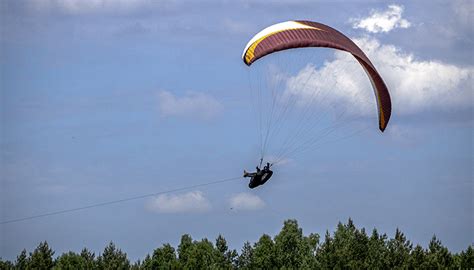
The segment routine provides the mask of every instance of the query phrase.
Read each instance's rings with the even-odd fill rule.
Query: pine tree
[[[469,245],[467,249],[459,254],[459,261],[458,268],[465,269],[470,269],[474,268],[474,250],[473,245]]]
[[[181,241],[178,247],[178,257],[180,265],[182,266],[186,265],[187,262],[189,258],[189,250],[193,244],[193,242],[191,236],[187,234],[183,234],[181,238]]]
[[[276,264],[276,260],[275,245],[273,241],[270,236],[263,234],[257,243],[255,243],[253,250],[253,255],[252,259],[253,263],[253,267],[260,269],[272,269]]]
[[[97,262],[98,269],[111,270],[111,269],[120,270],[130,269],[130,263],[128,259],[126,254],[119,249],[117,249],[114,243],[110,242],[104,250],[103,254],[98,257]]]
[[[426,259],[426,255],[424,249],[419,245],[417,245],[412,251],[410,255],[409,262],[409,268],[414,269],[419,269],[423,267],[423,264]]]
[[[316,255],[316,260],[320,268],[325,269],[334,269],[335,267],[336,260],[335,255],[335,251],[334,240],[331,236],[328,230],[325,234],[325,239],[323,243],[318,248],[315,257]]]
[[[81,251],[80,255],[83,259],[84,261],[84,265],[85,269],[91,270],[96,268],[95,254],[87,249],[88,248],[83,248]]]
[[[238,269],[253,269],[253,253],[254,251],[251,244],[248,241],[244,243],[240,256],[238,257],[237,262]]]
[[[446,268],[452,266],[454,262],[453,258],[451,254],[446,247],[443,246],[440,240],[437,239],[435,235],[434,235],[431,240],[429,244],[426,256],[426,266],[430,268]]]
[[[158,248],[154,250],[153,255],[151,261],[151,268],[145,268],[148,269],[176,269],[178,266],[178,262],[175,250],[170,244],[165,244],[160,248]]]
[[[303,233],[296,220],[285,220],[283,227],[279,234],[275,236],[274,240],[275,244],[276,256],[275,265],[280,268],[289,268],[294,269],[301,268],[302,264],[305,260],[305,254],[304,249],[306,246],[304,242]]]
[[[387,252],[388,267],[392,269],[404,269],[408,267],[409,256],[412,249],[412,244],[408,241],[403,233],[397,228],[395,233],[395,237],[389,240],[387,244],[388,254]]]
[[[217,267],[220,269],[232,269],[234,264],[235,264],[235,259],[237,254],[235,250],[230,251],[228,248],[227,243],[225,239],[220,233],[216,240],[216,248],[218,252],[218,256]]]
[[[365,265],[370,269],[382,269],[387,268],[386,255],[386,248],[385,244],[387,237],[385,234],[379,235],[378,231],[374,228],[370,237],[368,241],[368,249],[367,256],[365,261]]]
[[[205,238],[200,241],[196,241],[189,247],[188,254],[188,258],[187,263],[181,266],[187,269],[217,269],[217,263],[218,251],[214,247],[211,241]]]
[[[10,270],[14,269],[14,264],[11,262],[7,260],[4,261],[1,257],[0,259],[0,269],[5,270]]]
[[[30,263],[30,258],[28,257],[26,249],[23,249],[21,253],[17,257],[15,263],[15,268],[18,269],[28,269],[29,261]]]
[[[65,269],[76,270],[74,269],[80,270],[84,270],[88,268],[86,268],[85,259],[81,256],[80,255],[70,251],[71,252],[65,253],[64,253],[56,259],[55,266],[53,269],[57,269],[57,270],[61,269]]]
[[[48,245],[46,241],[45,242],[41,242],[34,251],[34,252],[30,254],[30,260],[28,266],[28,268],[33,269],[51,269],[54,265],[53,258],[54,252]]]

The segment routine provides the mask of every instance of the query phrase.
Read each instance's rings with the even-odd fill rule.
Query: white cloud
[[[201,93],[193,92],[188,92],[185,96],[181,97],[177,97],[170,92],[166,91],[162,91],[158,93],[159,103],[159,109],[161,114],[165,116],[184,116],[197,117],[203,119],[209,119],[215,117],[223,108],[221,104],[214,98],[212,96]]]
[[[248,193],[241,193],[234,195],[229,201],[231,208],[238,210],[257,210],[262,209],[265,205],[264,201],[256,195],[255,195]]]
[[[155,212],[164,213],[172,213],[195,212],[205,212],[211,209],[211,204],[201,191],[193,191],[187,193],[176,195],[172,195],[166,194],[160,195],[152,199],[147,203],[146,208],[151,211]]]
[[[355,28],[362,28],[371,33],[388,32],[396,28],[406,28],[410,27],[411,23],[405,19],[402,20],[403,6],[395,5],[389,5],[387,10],[383,11],[377,11],[373,10],[370,16],[365,18],[357,19],[352,19],[354,29]]]
[[[391,94],[393,106],[393,111],[397,114],[415,113],[428,108],[439,108],[444,109],[473,106],[473,87],[474,67],[460,67],[433,60],[427,61],[417,60],[413,55],[404,53],[394,45],[383,45],[378,40],[371,38],[359,38],[354,40],[369,57],[385,81]],[[299,95],[302,101],[308,100],[315,91],[323,92],[325,97],[319,105],[331,106],[331,104],[348,105],[349,110],[364,114],[373,113],[375,101],[369,79],[358,62],[349,53],[337,51],[334,60],[327,62],[319,69],[312,65],[308,65],[287,81],[287,94]],[[308,80],[303,90],[302,84]]]

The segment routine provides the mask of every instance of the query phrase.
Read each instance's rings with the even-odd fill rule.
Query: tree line
[[[157,248],[143,259],[132,263],[125,253],[111,241],[99,255],[85,248],[79,253],[70,251],[54,257],[55,253],[47,242],[41,242],[33,252],[22,251],[13,262],[0,259],[0,269],[189,269],[448,269],[474,269],[474,249],[472,244],[465,250],[458,253],[452,253],[434,235],[427,248],[411,243],[398,228],[393,238],[389,238],[386,234],[381,234],[374,228],[369,235],[364,228],[358,229],[350,218],[346,223],[340,223],[331,235],[327,230],[323,239],[317,234],[304,235],[296,220],[286,220],[280,232],[274,238],[264,233],[256,243],[245,242],[240,252],[229,248],[224,237],[220,234],[213,243],[207,239],[195,240],[188,234],[183,235],[177,249],[168,243]]]

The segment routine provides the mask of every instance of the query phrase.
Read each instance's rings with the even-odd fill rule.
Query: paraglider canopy
[[[254,36],[248,43],[243,52],[242,58],[245,64],[249,66],[259,59],[269,54],[280,51],[289,49],[307,47],[326,47],[341,50],[351,53],[361,65],[367,74],[372,84],[376,96],[379,122],[379,129],[383,132],[387,126],[391,115],[391,99],[387,87],[379,74],[369,59],[359,47],[350,39],[338,31],[326,25],[320,23],[308,21],[286,21],[288,22],[279,23],[266,28]]]

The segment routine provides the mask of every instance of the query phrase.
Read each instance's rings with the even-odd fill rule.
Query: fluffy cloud
[[[384,79],[390,91],[395,114],[402,114],[415,113],[428,108],[465,108],[473,104],[474,67],[460,67],[433,60],[427,61],[417,60],[413,55],[404,53],[394,46],[381,44],[378,40],[371,38],[359,38],[354,40],[370,58]],[[322,67],[318,68],[309,64],[296,75],[287,80],[287,94],[299,95],[303,101],[313,96],[314,89],[325,94],[324,103],[334,104],[349,105],[350,110],[366,113],[373,113],[374,107],[374,100],[369,79],[358,62],[348,53],[337,51],[334,60],[325,63]],[[306,87],[301,87],[307,80]]]
[[[222,110],[222,106],[216,99],[211,96],[205,94],[193,92],[188,92],[185,96],[181,97],[177,97],[170,92],[166,91],[162,91],[158,93],[159,103],[159,109],[161,114],[165,116],[184,116],[197,117],[203,119],[209,119],[214,117]]]
[[[264,201],[257,196],[249,193],[240,193],[235,195],[229,200],[231,208],[238,210],[257,210],[262,209],[265,205]]]
[[[201,191],[194,191],[186,193],[177,195],[172,195],[164,194],[150,200],[146,206],[148,210],[161,213],[172,213],[195,212],[203,212],[207,211],[211,208],[211,204]]]
[[[403,6],[395,5],[390,5],[387,10],[383,11],[375,11],[374,9],[369,17],[357,19],[353,19],[353,28],[360,28],[364,29],[369,32],[373,33],[384,32],[388,32],[396,28],[407,28],[411,26],[410,22],[405,19],[402,19]]]

